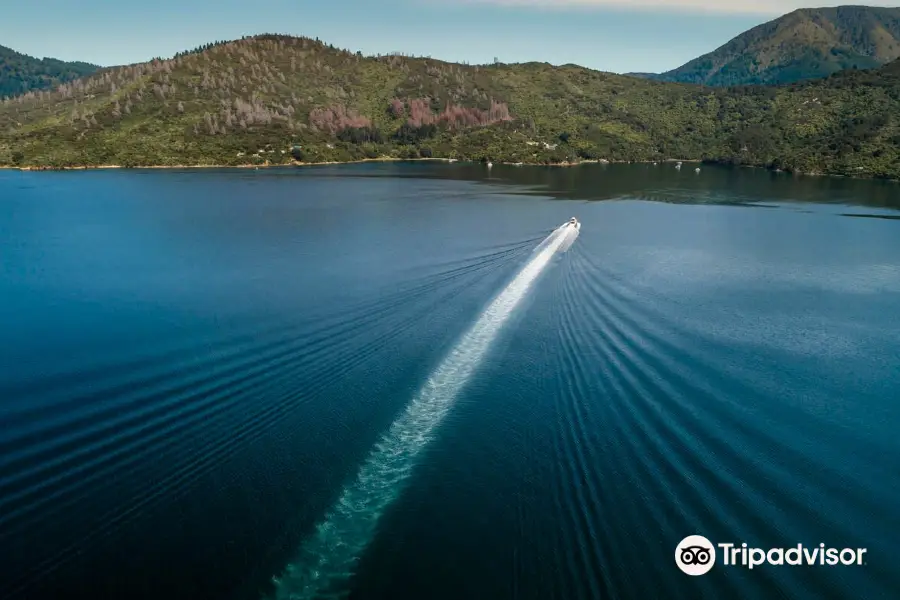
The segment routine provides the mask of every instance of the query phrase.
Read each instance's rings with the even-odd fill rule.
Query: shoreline
[[[34,172],[43,171],[82,171],[124,169],[139,170],[143,169],[166,170],[209,169],[265,169],[276,168],[330,166],[371,163],[402,162],[439,162],[451,164],[456,163],[473,165],[478,164],[485,165],[481,160],[472,160],[441,158],[405,158],[381,157],[372,159],[362,159],[350,161],[298,162],[283,163],[243,164],[238,165],[216,164],[144,165],[127,167],[122,165],[84,165],[61,167],[0,165],[0,171],[11,170]],[[900,178],[852,174],[775,170],[760,165],[730,165],[713,161],[705,162],[701,159],[663,159],[655,161],[638,161],[595,159],[587,159],[577,162],[550,163],[508,162],[498,162],[494,165],[525,167],[569,168],[592,164],[642,164],[647,165],[683,163],[688,164],[703,164],[721,167],[746,168],[798,176],[845,178],[857,180],[900,182]]]
[[[288,163],[237,164],[187,164],[165,165],[137,165],[128,167],[121,165],[108,164],[104,165],[84,165],[57,167],[43,166],[22,166],[0,165],[0,170],[39,171],[93,170],[122,169],[203,169],[211,168],[220,169],[252,169],[286,167],[298,167],[326,165],[357,164],[371,162],[391,162],[432,161],[449,162],[451,159],[428,158],[402,159],[398,158],[377,158],[373,159],[363,159],[351,161],[327,161],[311,163],[292,161]]]
[[[207,168],[228,169],[251,169],[285,167],[310,167],[314,166],[356,164],[379,162],[432,162],[478,164],[485,164],[480,161],[444,158],[406,158],[380,157],[346,161],[300,162],[281,163],[245,164],[236,165],[230,164],[188,164],[166,165],[139,165],[127,167],[122,165],[109,164],[99,165],[82,165],[58,167],[44,166],[28,166],[0,165],[0,170],[37,171],[97,170],[120,169],[203,169]],[[703,163],[698,159],[664,159],[656,161],[629,161],[598,159],[587,159],[576,162],[548,163],[520,162],[498,162],[494,164],[507,166],[552,167],[574,167],[589,164],[632,164],[683,163]]]

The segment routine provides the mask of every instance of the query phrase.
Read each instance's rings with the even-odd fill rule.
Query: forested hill
[[[81,62],[66,62],[51,58],[38,59],[15,51],[0,45],[0,97],[12,96],[25,93],[29,91],[48,89],[60,84],[95,72],[101,67]]]
[[[659,75],[638,73],[632,75],[665,81],[715,85],[778,84],[828,76],[841,70],[875,68],[900,57],[900,8],[890,8],[859,6],[843,6],[834,8],[800,9],[746,31],[719,48],[671,71]]]
[[[0,103],[0,163],[26,166],[240,164],[336,161],[381,157],[441,157],[480,160],[556,163],[584,159],[632,160],[707,159],[804,171],[898,177],[900,129],[900,80],[897,63],[880,70],[842,73],[823,80],[782,87],[712,88],[639,79],[570,66],[556,67],[541,63],[471,66],[404,56],[367,57],[306,38],[264,35],[210,46],[169,59],[105,70],[48,91],[34,92]]]

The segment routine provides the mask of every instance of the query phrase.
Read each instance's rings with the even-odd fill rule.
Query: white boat
[[[580,231],[581,224],[580,223],[575,217],[572,217],[567,223],[567,225],[575,228],[575,229]]]

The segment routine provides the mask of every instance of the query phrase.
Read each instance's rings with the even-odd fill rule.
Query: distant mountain
[[[33,91],[51,88],[55,86],[93,73],[102,67],[82,62],[66,62],[51,58],[38,59],[15,51],[9,48],[0,46],[0,97],[11,96]]]
[[[633,73],[628,75],[665,81],[701,84],[715,86],[758,84],[778,84],[823,77],[842,70],[875,68],[900,57],[900,8],[883,8],[860,6],[843,6],[834,8],[800,9],[748,30],[714,51],[693,60],[680,67],[662,74]]]

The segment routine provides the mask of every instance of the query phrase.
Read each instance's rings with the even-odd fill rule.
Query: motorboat
[[[581,225],[579,221],[574,217],[572,217],[567,223],[567,225],[573,227],[577,230],[580,230]]]

